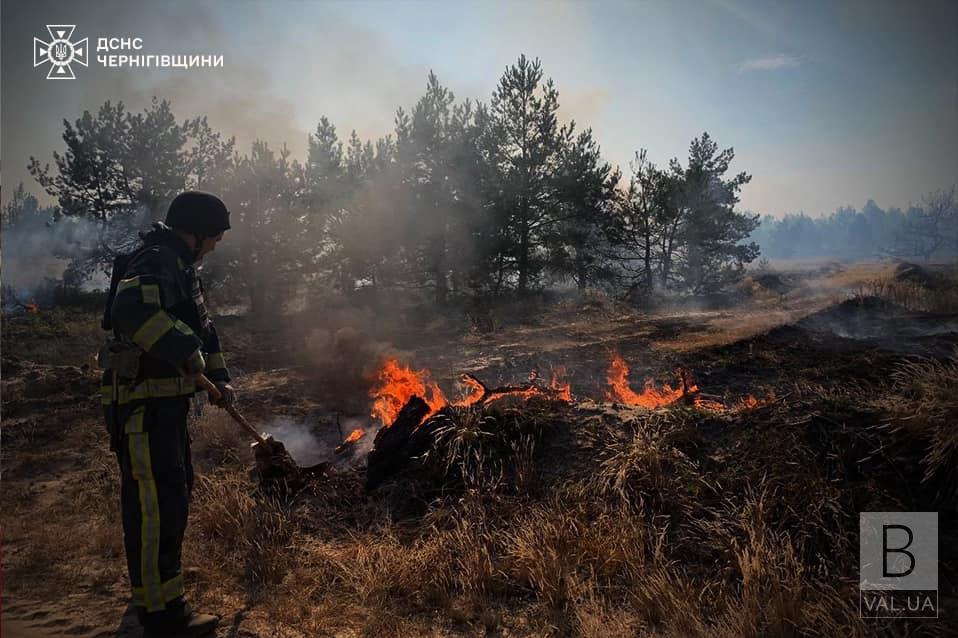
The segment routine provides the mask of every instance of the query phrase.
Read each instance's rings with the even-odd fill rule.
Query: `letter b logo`
[[[906,549],[911,546],[914,540],[914,536],[912,531],[909,527],[899,524],[882,525],[882,531],[883,543],[882,547],[883,559],[883,577],[897,577],[899,578],[907,576],[913,572],[915,567],[915,555]],[[910,565],[903,571],[899,570],[889,571],[889,554],[895,554],[908,559]],[[892,530],[906,534],[907,541],[895,548],[890,546],[890,540]],[[904,562],[904,558],[893,559],[893,566],[900,567],[900,563]]]

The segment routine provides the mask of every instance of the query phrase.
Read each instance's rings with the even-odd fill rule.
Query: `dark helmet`
[[[181,230],[195,235],[199,237],[214,237],[226,230],[230,229],[228,209],[219,198],[209,193],[197,191],[185,191],[174,198],[168,210],[165,221],[166,225],[175,230]]]

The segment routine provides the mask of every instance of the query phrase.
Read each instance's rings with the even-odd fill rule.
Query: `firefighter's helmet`
[[[230,214],[225,204],[216,196],[209,193],[197,191],[185,191],[174,198],[168,210],[165,222],[170,228],[191,233],[199,237],[215,237],[226,230],[230,229],[229,218]]]

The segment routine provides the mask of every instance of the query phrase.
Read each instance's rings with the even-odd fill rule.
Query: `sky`
[[[690,140],[707,130],[721,148],[735,148],[734,170],[753,175],[742,191],[740,209],[779,216],[789,213],[827,214],[844,205],[861,208],[870,197],[884,208],[918,203],[926,193],[958,183],[958,2],[924,0],[806,1],[678,0],[567,2],[524,2],[400,0],[387,1],[111,0],[100,2],[2,0],[0,7],[0,156],[4,202],[19,181],[38,196],[41,189],[25,169],[31,155],[51,163],[53,150],[62,150],[63,119],[74,120],[110,99],[138,112],[155,96],[170,100],[178,120],[205,114],[214,128],[235,137],[242,152],[257,138],[288,147],[294,157],[304,159],[308,135],[322,115],[330,118],[344,139],[354,128],[363,139],[390,134],[397,107],[410,108],[424,91],[430,69],[460,98],[488,101],[503,71],[522,54],[538,58],[559,92],[560,118],[592,129],[606,160],[628,173],[630,159],[643,147],[656,164],[686,157]],[[76,24],[73,40],[113,36],[143,38],[143,54],[223,54],[222,69],[101,68],[92,49],[88,68],[73,64],[77,80],[46,80],[46,66],[33,68],[32,38],[47,39],[46,24]]]

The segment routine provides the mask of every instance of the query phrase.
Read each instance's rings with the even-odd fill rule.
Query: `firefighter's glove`
[[[200,350],[198,348],[186,359],[182,365],[182,370],[184,375],[190,377],[197,377],[205,372],[205,361]]]
[[[223,382],[216,382],[215,385],[219,391],[221,397],[218,401],[209,396],[210,403],[219,407],[223,408],[234,405],[236,398],[236,394],[234,389],[229,383]]]

